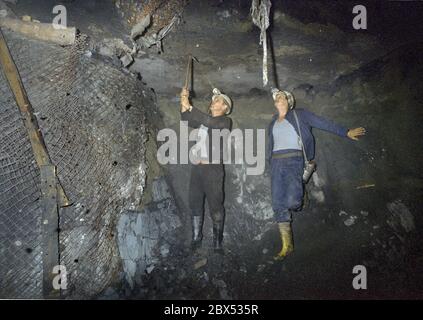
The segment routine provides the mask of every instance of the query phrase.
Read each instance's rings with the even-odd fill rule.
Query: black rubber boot
[[[214,222],[213,225],[213,246],[214,252],[223,254],[223,248],[222,244],[223,238],[223,221],[219,222]]]
[[[202,231],[203,221],[203,217],[201,216],[192,216],[192,239],[191,246],[194,251],[200,247],[201,247],[202,240],[203,236]]]

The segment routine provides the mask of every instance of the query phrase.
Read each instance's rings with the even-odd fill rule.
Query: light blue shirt
[[[285,118],[281,122],[275,121],[273,128],[273,138],[274,140],[273,151],[284,150],[288,149],[301,150],[301,146],[299,141],[299,137],[293,126]]]

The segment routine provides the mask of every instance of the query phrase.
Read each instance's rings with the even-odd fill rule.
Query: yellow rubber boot
[[[276,260],[282,260],[294,250],[292,235],[291,224],[290,222],[284,222],[282,223],[278,223],[278,225],[282,242],[282,248],[280,252],[273,258]]]

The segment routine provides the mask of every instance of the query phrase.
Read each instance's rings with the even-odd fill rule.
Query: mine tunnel
[[[422,210],[423,64],[423,2],[361,1],[359,7],[354,1],[232,0],[86,0],[4,0],[0,2],[1,51],[0,100],[0,298],[49,299],[383,299],[423,298]],[[287,112],[305,110],[349,130],[344,135],[313,128],[316,169],[304,185],[300,209],[292,212],[293,251],[282,260],[274,260],[282,245],[274,210],[275,194],[271,182],[276,169],[268,162],[269,125],[277,111],[271,89],[287,91],[295,98],[295,107]],[[223,195],[222,251],[215,251],[215,222],[208,194],[204,201],[202,246],[192,249],[193,220],[190,196],[197,191],[191,184],[192,171],[211,164],[184,163],[181,118],[181,89],[187,85],[190,105],[206,116],[218,89],[231,99],[231,131],[242,132],[241,139],[230,139],[231,161],[225,163],[222,190],[213,184],[203,187]],[[177,155],[165,164],[157,158],[161,147],[170,141],[157,138],[170,131]],[[356,140],[349,138],[350,129],[365,127],[365,133]],[[283,193],[289,183],[279,185]]]

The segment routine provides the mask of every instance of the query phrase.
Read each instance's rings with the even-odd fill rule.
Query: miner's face
[[[217,97],[212,102],[210,106],[210,110],[213,116],[216,116],[223,115],[226,113],[227,107],[226,103],[224,102],[223,98]]]
[[[279,114],[285,114],[287,113],[289,108],[287,99],[286,98],[284,94],[278,94],[274,103],[276,109],[278,110]]]

